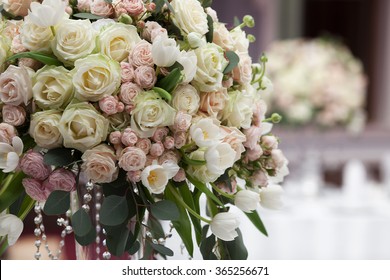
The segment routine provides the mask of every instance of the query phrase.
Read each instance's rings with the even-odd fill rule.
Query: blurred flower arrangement
[[[270,133],[273,124],[281,120],[277,113],[266,119],[266,106],[261,97],[264,87],[266,57],[262,57],[259,64],[252,64],[247,48],[254,37],[245,33],[242,28],[254,26],[253,17],[245,16],[243,22],[230,29],[218,20],[216,12],[210,8],[211,1],[185,0],[165,0],[67,1],[55,0],[31,1],[3,0],[1,29],[0,121],[0,231],[2,246],[1,252],[16,242],[23,229],[22,221],[31,210],[35,211],[36,259],[42,258],[40,248],[46,240],[42,214],[58,216],[58,225],[62,227],[61,238],[72,233],[80,245],[94,244],[99,258],[139,253],[143,259],[172,256],[173,251],[163,245],[171,233],[165,233],[159,221],[170,220],[191,257],[197,244],[205,259],[246,259],[247,253],[239,226],[239,218],[228,209],[233,205],[241,209],[262,233],[268,234],[256,210],[259,204],[268,208],[280,208],[281,188],[278,184],[288,172],[287,161],[278,145],[279,139]],[[207,213],[199,208],[201,195],[207,197]],[[79,209],[69,209],[74,201],[78,201]],[[57,258],[53,251],[48,250],[49,257]],[[60,249],[65,245],[61,239]]]
[[[272,62],[267,69],[274,86],[275,93],[269,98],[272,109],[282,114],[284,122],[297,125],[312,124],[327,127],[342,126],[358,132],[363,129],[365,121],[365,113],[364,108],[367,83],[361,62],[353,56],[349,49],[341,43],[331,39],[298,39],[279,41],[272,44],[267,55]]]

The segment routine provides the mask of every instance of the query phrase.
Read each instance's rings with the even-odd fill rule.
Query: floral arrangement
[[[325,127],[344,126],[354,131],[359,131],[363,128],[365,120],[364,106],[367,83],[361,62],[353,56],[349,49],[343,43],[322,39],[298,39],[279,41],[272,44],[267,55],[272,62],[268,68],[269,76],[272,80],[275,91],[271,98],[272,109],[281,114],[285,122],[299,125],[311,123]]]
[[[254,25],[253,17],[245,16],[243,22],[230,29],[218,20],[216,12],[210,8],[211,1],[185,0],[120,0],[112,1],[94,0],[65,1],[57,0],[31,1],[3,0],[0,40],[1,47],[0,104],[0,222],[2,250],[15,243],[23,229],[23,219],[31,210],[35,211],[36,259],[41,257],[40,246],[46,239],[42,222],[43,214],[58,216],[58,224],[63,227],[61,237],[72,233],[80,245],[101,244],[97,251],[104,259],[138,252],[144,259],[171,256],[174,252],[164,245],[170,234],[165,233],[159,221],[170,220],[191,257],[197,244],[205,259],[246,259],[247,253],[239,227],[239,219],[228,208],[239,207],[262,233],[268,234],[256,210],[259,205],[270,208],[280,208],[281,188],[278,184],[288,172],[286,159],[278,146],[279,139],[270,133],[273,124],[281,119],[276,113],[266,119],[266,106],[261,97],[265,89],[263,81],[267,59],[263,56],[258,64],[253,64],[248,52],[249,42],[255,40],[242,29]],[[207,198],[207,213],[199,208],[201,196]],[[96,211],[99,224],[95,227],[90,214]],[[78,201],[79,209],[69,209],[72,201]],[[105,237],[104,242],[98,237],[103,233]]]

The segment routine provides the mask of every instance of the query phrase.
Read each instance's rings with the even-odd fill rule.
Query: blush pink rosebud
[[[149,21],[145,23],[145,26],[142,33],[142,36],[145,40],[152,41],[151,38],[151,34],[153,31],[154,30],[159,29],[163,29],[160,24],[154,21]]]
[[[176,164],[178,164],[180,160],[180,155],[178,151],[174,150],[165,150],[163,154],[158,158],[158,163],[161,165],[166,162],[172,162]]]
[[[132,182],[136,183],[141,181],[141,177],[142,171],[140,170],[136,170],[138,171],[128,171],[127,174],[127,179],[131,182]]]
[[[149,154],[148,156],[147,154],[145,166],[146,167],[154,164],[158,159],[157,157],[152,156]]]
[[[262,133],[262,129],[260,127],[254,126],[252,126],[248,129],[244,130],[244,133],[246,137],[246,141],[242,144],[246,147],[253,150],[258,143],[260,139]]]
[[[78,0],[77,3],[77,10],[81,11],[79,12],[84,12],[89,13],[91,8],[91,4],[92,0]]]
[[[122,134],[121,141],[125,146],[134,146],[138,141],[138,137],[134,131],[130,128],[126,128],[123,132]]]
[[[91,11],[90,11],[92,14],[104,17],[109,17],[114,14],[114,9],[112,4],[107,2],[104,0],[93,0],[91,4]]]
[[[179,111],[176,115],[174,122],[174,127],[176,131],[187,131],[191,125],[192,116],[189,114],[182,112],[184,111]]]
[[[164,145],[165,149],[166,149],[170,150],[174,148],[174,137],[170,136],[166,136],[168,137],[165,137],[164,141]]]
[[[263,154],[263,151],[259,144],[255,145],[253,149],[248,149],[246,153],[246,156],[249,161],[255,161],[259,159]]]
[[[178,182],[182,182],[186,180],[186,174],[183,168],[180,168],[178,172],[176,174],[172,179],[174,180],[172,181]]]
[[[153,12],[156,8],[156,4],[154,2],[150,2],[152,3],[148,3],[146,6],[146,8],[149,12]]]
[[[186,141],[186,133],[184,132],[178,131],[180,132],[175,132],[174,136],[175,144],[175,148],[179,149],[185,145]]]
[[[130,82],[122,84],[120,91],[119,98],[124,104],[129,105],[133,105],[136,97],[142,90],[137,84]]]
[[[169,129],[166,127],[159,127],[161,128],[157,128],[152,137],[152,140],[155,142],[162,142],[168,134],[169,133]]]
[[[149,66],[139,66],[135,71],[135,82],[142,88],[147,89],[151,89],[157,81],[157,77],[154,68]]]
[[[12,139],[16,136],[17,136],[17,131],[15,127],[9,124],[5,123],[0,123],[0,142],[10,144],[12,143]]]
[[[111,132],[109,136],[109,140],[111,144],[115,145],[117,144],[121,144],[121,139],[122,133],[119,131],[113,131],[115,132]]]
[[[146,156],[144,152],[140,149],[136,147],[128,147],[122,150],[119,162],[119,167],[120,167],[126,171],[134,171],[143,169],[145,166],[146,160]]]
[[[14,126],[19,126],[23,124],[24,124],[26,117],[26,112],[24,108],[20,106],[6,105],[4,105],[2,110],[2,114],[3,120],[4,122]]]
[[[123,0],[122,2],[124,5],[124,7],[129,14],[130,15],[135,17],[140,15],[145,11],[145,7],[143,1],[141,0]]]
[[[120,104],[117,97],[111,96],[107,96],[99,100],[99,106],[102,111],[106,114],[109,115],[113,115],[124,110],[124,107],[122,103],[122,107]],[[121,111],[119,110],[122,109]]]
[[[151,39],[152,43],[158,36],[160,36],[168,37],[168,31],[164,28],[160,27],[162,28],[157,28],[152,30],[151,33]]]
[[[266,174],[262,170],[258,170],[253,173],[253,174],[250,178],[253,185],[262,187],[266,187],[268,184],[268,178]]]
[[[277,149],[278,147],[278,141],[276,137],[272,135],[266,135],[261,138],[261,144],[267,149]]]
[[[59,168],[52,172],[47,179],[43,182],[43,186],[47,195],[49,195],[52,191],[56,190],[69,191],[67,192],[74,191],[76,188],[76,183],[75,174],[70,171],[63,168]]]
[[[48,193],[45,190],[43,186],[41,181],[36,179],[30,178],[26,178],[22,180],[22,184],[25,189],[26,193],[33,199],[40,202],[46,201],[48,197]]]
[[[121,79],[122,83],[130,82],[134,80],[134,69],[130,63],[126,62],[122,62],[120,63],[121,69]]]
[[[142,138],[136,143],[136,147],[141,149],[145,154],[148,154],[151,148],[151,144],[152,146],[150,139],[146,138]]]
[[[29,150],[23,157],[21,160],[20,165],[21,170],[28,176],[42,181],[46,179],[50,174],[52,170],[50,166],[46,165],[44,162],[43,155],[32,150]]]
[[[164,151],[164,145],[160,142],[156,142],[158,143],[154,143],[151,145],[150,154],[151,156],[158,157],[162,155]]]
[[[141,66],[146,66],[153,67],[154,65],[151,51],[152,49],[152,45],[148,42],[146,40],[142,40],[136,44],[133,48],[131,55],[130,54],[129,59],[134,67],[137,68]]]

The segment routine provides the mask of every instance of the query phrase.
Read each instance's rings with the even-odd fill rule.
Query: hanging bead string
[[[42,257],[42,253],[40,252],[40,248],[42,244],[42,240],[44,242],[44,246],[48,254],[48,257],[53,260],[58,260],[62,254],[62,250],[65,245],[65,238],[67,234],[71,234],[73,231],[72,227],[69,224],[69,218],[71,215],[71,211],[67,211],[65,219],[61,217],[57,219],[57,225],[64,227],[61,233],[61,239],[59,243],[58,249],[56,254],[53,254],[49,247],[47,236],[45,232],[45,227],[43,223],[42,208],[38,201],[36,203],[34,209],[36,216],[34,220],[36,227],[34,231],[34,235],[36,236],[35,245],[37,249],[34,255],[35,259],[38,260]]]

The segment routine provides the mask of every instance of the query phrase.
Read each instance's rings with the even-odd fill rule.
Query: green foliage
[[[200,245],[200,251],[204,260],[216,260],[217,258],[215,254],[213,253],[213,249],[216,243],[216,237],[212,234],[208,237],[207,238],[207,234],[209,227],[208,225],[207,225],[203,227],[202,234],[202,241]]]
[[[216,197],[212,191],[203,183],[193,178],[187,174],[187,179],[198,189],[202,192],[209,198],[219,205],[220,206],[224,207],[224,204],[220,201],[218,197]]]
[[[210,7],[212,4],[212,0],[198,0],[204,8]]]
[[[221,251],[225,253],[225,258],[222,259],[237,260],[246,260],[248,257],[248,252],[243,242],[243,238],[240,230],[236,228],[238,235],[233,241],[221,241],[225,249]]]
[[[209,30],[207,34],[206,32],[206,38],[207,42],[211,43],[213,42],[214,28],[214,24],[213,20],[210,15],[207,15],[208,27]]]
[[[103,225],[110,226],[117,226],[123,223],[127,219],[128,215],[128,207],[126,199],[124,196],[111,195],[111,196],[105,198],[102,204],[100,212],[100,221]]]
[[[78,151],[72,149],[64,148],[58,148],[50,150],[44,155],[44,163],[48,165],[52,165],[58,167],[70,166],[72,164],[81,159],[81,153]]]
[[[58,190],[56,190],[52,192],[51,193],[46,201],[45,205],[43,210],[46,215],[60,215],[66,213],[70,206],[70,192]]]
[[[75,13],[77,14],[73,14],[72,16],[80,19],[85,19],[96,20],[103,19],[104,17],[96,15],[89,13]]]
[[[224,70],[223,73],[226,74],[232,71],[238,64],[240,60],[238,55],[233,51],[228,51],[225,53],[227,60],[228,58],[229,63]]]
[[[24,188],[22,184],[22,180],[25,178],[25,174],[22,172],[17,172],[19,173],[12,174],[8,174],[0,183],[1,188],[0,189],[0,213],[2,212],[15,202],[20,196],[24,191]],[[8,178],[12,179],[12,186],[8,185],[7,186]]]
[[[42,53],[36,52],[22,52],[11,56],[5,61],[13,61],[20,58],[30,58],[38,61],[44,64],[49,65],[62,66],[63,64],[56,58]]]
[[[126,224],[125,224],[115,227],[105,227],[107,234],[106,238],[107,242],[107,246],[109,250],[112,254],[116,256],[120,256],[124,254],[126,250],[127,241],[129,237],[130,232]]]
[[[96,231],[94,227],[91,227],[90,231],[85,235],[83,236],[79,236],[75,234],[75,238],[78,243],[83,246],[86,246],[94,242],[95,242],[96,236],[97,236]]]
[[[249,213],[245,213],[246,215],[255,227],[262,233],[266,236],[268,236],[267,230],[266,229],[257,211],[256,211]]]
[[[170,249],[160,244],[156,244],[152,243],[150,244],[153,249],[162,255],[169,256],[173,256],[174,254],[174,252]]]
[[[183,79],[183,75],[181,73],[181,68],[183,67],[176,67],[178,68],[174,68],[168,75],[157,82],[156,86],[157,88],[161,88],[168,92],[169,93],[171,93]],[[163,98],[167,99],[164,95]]]
[[[73,228],[75,235],[82,237],[88,235],[88,234],[91,230],[92,226],[91,220],[87,212],[84,209],[80,209],[74,213],[72,217],[72,222]]]
[[[158,219],[163,220],[169,220],[174,221],[178,220],[180,215],[179,210],[176,204],[173,202],[169,200],[164,200],[151,204],[150,208],[152,215]]]

